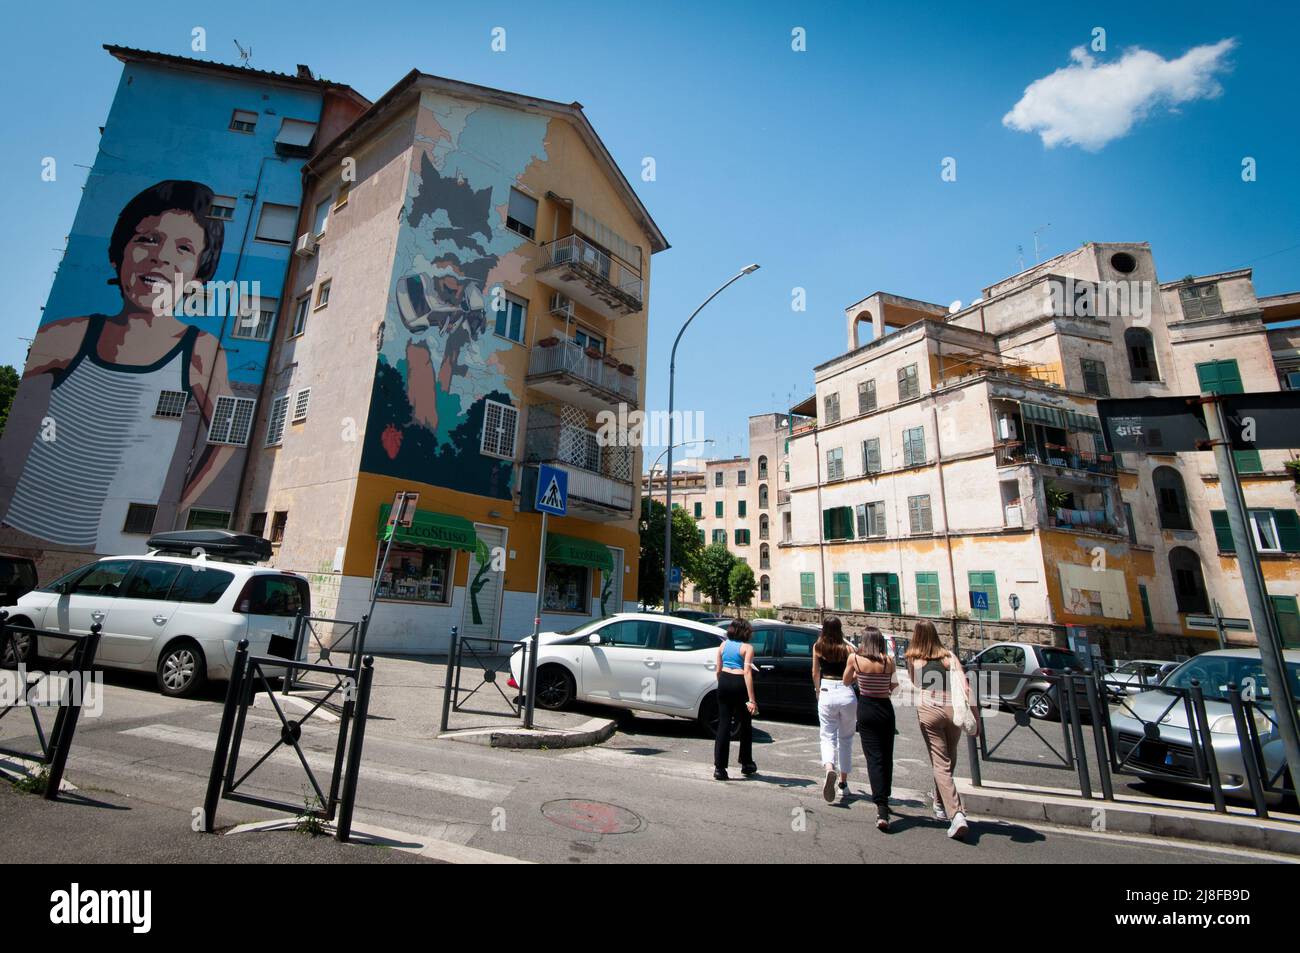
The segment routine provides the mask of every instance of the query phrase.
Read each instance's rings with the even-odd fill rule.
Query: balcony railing
[[[1118,471],[1112,455],[1080,451],[1060,445],[1046,444],[1041,451],[1017,441],[1009,441],[995,444],[995,466],[1000,467],[1013,466],[1025,463],[1038,463],[1081,471],[1113,475]]]
[[[1045,524],[1050,527],[1094,531],[1114,534],[1118,532],[1117,528],[1104,510],[1070,509],[1049,507],[1046,515]]]
[[[598,509],[618,511],[616,515],[626,515],[632,511],[634,447],[601,446],[592,431],[556,422],[554,416],[538,407],[530,410],[530,423],[525,434],[525,461],[529,463],[546,463],[561,466],[569,472],[568,496],[579,509],[591,505]]]
[[[563,385],[565,381],[581,390],[608,403],[611,397],[635,407],[638,399],[638,381],[636,375],[624,373],[601,356],[593,357],[580,345],[568,339],[549,339],[555,342],[549,345],[539,344],[531,350],[528,371],[529,384],[534,384],[542,378],[549,378]]]
[[[576,233],[541,246],[537,274],[542,280],[584,304],[610,316],[633,314],[642,310],[644,298],[642,276],[629,264],[601,249]]]

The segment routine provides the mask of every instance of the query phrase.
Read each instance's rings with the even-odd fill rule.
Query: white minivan
[[[273,636],[292,637],[296,615],[311,613],[308,580],[297,574],[254,564],[270,556],[270,545],[260,538],[218,531],[162,533],[149,539],[150,552],[144,556],[106,557],[67,574],[21,597],[16,604],[4,608],[9,626],[86,634],[96,622],[102,626],[95,664],[103,667],[155,672],[160,693],[186,698],[198,692],[205,681],[229,679],[238,642],[248,638],[250,654],[266,654]],[[41,658],[58,658],[69,644],[61,640],[28,636],[15,629],[2,647],[6,667],[22,661],[35,668]]]

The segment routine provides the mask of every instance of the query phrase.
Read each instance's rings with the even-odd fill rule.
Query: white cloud
[[[1074,144],[1092,152],[1123,136],[1159,106],[1175,112],[1181,103],[1218,97],[1223,91],[1214,74],[1228,70],[1227,55],[1237,44],[1230,38],[1211,44],[1194,47],[1177,59],[1167,60],[1155,53],[1135,47],[1125,51],[1118,61],[1098,64],[1083,45],[1070,51],[1073,63],[1031,83],[1013,108],[1002,118],[1003,125],[1021,132],[1038,132],[1045,147]]]

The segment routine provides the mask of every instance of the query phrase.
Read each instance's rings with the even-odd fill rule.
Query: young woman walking
[[[835,799],[837,773],[841,795],[847,792],[847,779],[851,766],[852,744],[857,712],[857,699],[844,678],[846,664],[852,650],[844,637],[840,620],[829,615],[823,622],[821,633],[813,648],[812,677],[817,696],[822,760],[826,771],[822,797],[829,803]]]
[[[936,820],[950,820],[948,837],[962,840],[968,832],[968,822],[953,777],[961,730],[953,719],[951,692],[966,691],[965,675],[956,656],[941,646],[934,624],[919,620],[915,625],[912,640],[905,654],[917,708],[919,725],[932,765],[935,798],[934,809]]]
[[[752,756],[752,718],[758,711],[755,699],[752,670],[754,650],[750,642],[752,631],[750,623],[743,619],[735,619],[728,625],[726,640],[719,647],[716,658],[718,722],[714,754],[714,780],[730,780],[727,771],[733,718],[739,720],[739,758],[742,774],[748,776],[758,771]]]
[[[894,741],[896,730],[895,713],[891,698],[898,685],[895,662],[879,628],[868,627],[862,636],[861,645],[848,659],[843,678],[846,685],[856,684],[858,689],[857,730],[867,765],[872,800],[877,810],[877,829],[888,831],[890,819],[889,799],[891,795]]]

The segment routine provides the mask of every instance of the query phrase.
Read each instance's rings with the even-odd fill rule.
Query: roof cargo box
[[[173,555],[194,556],[203,555],[207,557],[220,560],[253,563],[266,561],[272,557],[272,547],[270,542],[262,537],[224,530],[192,530],[157,533],[148,539],[147,545],[150,550]]]

